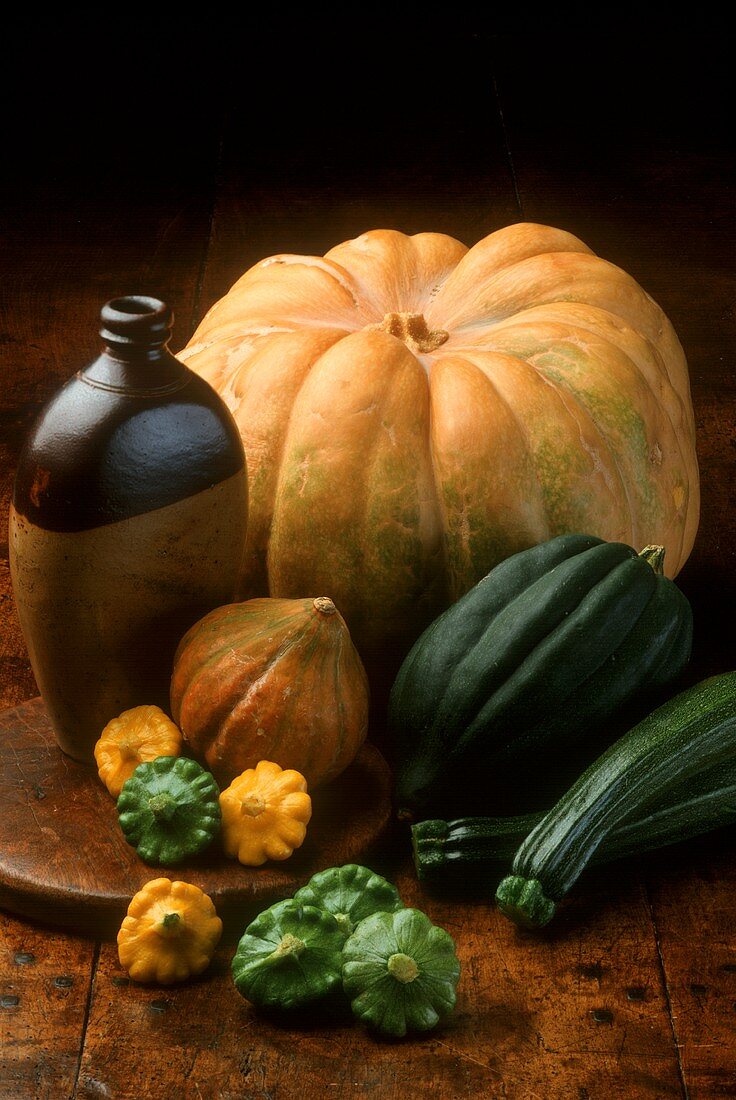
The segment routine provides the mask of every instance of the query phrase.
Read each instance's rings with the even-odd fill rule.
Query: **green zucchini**
[[[576,782],[523,841],[514,858],[511,875],[501,882],[495,895],[500,908],[511,919],[524,927],[541,927],[552,919],[557,903],[564,897],[610,834],[655,799],[666,803],[673,791],[684,786],[707,768],[729,767],[736,757],[736,671],[705,680],[665,703],[610,747]]]
[[[583,535],[566,534],[508,558],[432,624],[411,649],[392,688],[389,707],[390,736],[397,752],[397,795],[404,816],[484,811],[491,803],[496,811],[511,805],[526,810],[548,807],[616,734],[606,723],[634,700],[654,702],[654,694],[680,674],[690,656],[693,617],[687,599],[662,573],[663,548],[647,548],[640,554],[628,546]]]
[[[508,866],[520,845],[545,816],[541,813],[503,818],[471,817],[451,821],[429,820],[412,825],[412,844],[415,868],[420,881],[432,888],[461,887],[464,894],[479,894],[497,886],[501,869]],[[670,800],[647,807],[634,817],[626,820],[607,834],[591,860],[595,864],[606,863],[677,843],[736,822],[736,757],[725,766],[720,764],[687,781],[672,792]]]

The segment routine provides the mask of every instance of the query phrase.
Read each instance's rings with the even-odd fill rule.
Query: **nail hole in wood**
[[[592,1016],[595,1022],[600,1023],[612,1023],[613,1019],[613,1013],[608,1009],[602,1008],[592,1010]]]
[[[691,993],[697,996],[704,995],[707,991],[707,987],[704,985],[696,983],[690,983],[690,989]]]
[[[18,1006],[20,999],[18,995],[4,995],[0,997],[0,1008],[12,1008]]]
[[[643,987],[638,986],[634,987],[630,987],[626,989],[626,996],[629,1001],[636,1002],[641,1002],[645,1000],[645,991]]]
[[[55,987],[65,989],[73,987],[74,982],[73,978],[66,976],[60,976],[54,979],[54,983]]]
[[[165,1000],[155,1000],[149,1003],[149,1007],[152,1012],[158,1013],[162,1013],[168,1010],[169,1006],[169,1002]]]
[[[36,959],[32,953],[19,951],[15,954],[14,961],[16,965],[29,965],[35,963]]]

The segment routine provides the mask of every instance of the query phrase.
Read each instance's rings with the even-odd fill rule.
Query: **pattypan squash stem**
[[[409,956],[403,953],[395,953],[390,956],[387,962],[387,970],[394,978],[403,984],[407,984],[415,980],[419,975],[419,969],[415,961]]]
[[[165,914],[156,930],[162,937],[169,938],[178,935],[183,929],[183,924],[181,916],[179,912],[173,911]]]
[[[243,799],[241,805],[241,811],[244,816],[257,817],[261,815],[266,810],[266,803],[258,795],[252,794]]]
[[[272,954],[271,958],[279,958],[288,956],[297,957],[304,951],[306,945],[304,941],[287,932],[275,950]]]
[[[341,912],[337,912],[333,914],[340,930],[344,933],[346,937],[350,935],[354,928],[354,924],[348,913]]]
[[[175,814],[177,807],[177,801],[166,792],[162,792],[151,797],[148,801],[148,806],[155,818],[159,822],[170,822]]]

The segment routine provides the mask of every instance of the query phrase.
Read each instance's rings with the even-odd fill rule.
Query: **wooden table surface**
[[[674,33],[617,26],[575,41],[548,23],[534,33],[484,24],[448,31],[427,27],[339,43],[330,27],[297,22],[276,29],[255,16],[242,39],[185,21],[174,33],[161,15],[91,44],[80,15],[69,15],[66,27],[77,46],[60,48],[53,27],[16,37],[5,75],[22,100],[24,82],[41,80],[48,107],[7,113],[4,215],[0,491],[5,515],[20,444],[42,401],[95,352],[97,311],[118,293],[158,293],[177,310],[176,348],[184,344],[199,317],[254,260],[278,251],[316,252],[372,227],[446,231],[468,243],[509,222],[531,220],[565,227],[633,275],[670,315],[690,360],[703,488],[702,522],[694,553],[680,579],[695,612],[696,640],[690,679],[733,667],[736,564],[733,215],[725,43],[691,25]],[[386,849],[383,860],[408,904],[417,904],[456,938],[463,969],[457,1012],[443,1028],[402,1044],[376,1041],[344,1017],[309,1014],[289,1026],[260,1018],[235,992],[228,973],[232,948],[222,948],[204,977],[175,989],[138,987],[126,980],[114,947],[0,915],[0,1097],[167,1097],[403,1097],[428,1092],[437,1097],[716,1097],[736,1094],[736,834],[733,829],[587,875],[550,930],[534,935],[517,932],[486,902],[459,904],[421,895],[403,842]],[[37,694],[14,611],[4,541],[0,566],[0,706],[12,706]],[[265,76],[248,75],[246,49],[266,56]]]

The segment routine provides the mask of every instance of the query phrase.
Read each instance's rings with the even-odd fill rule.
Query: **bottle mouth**
[[[105,343],[116,348],[134,347],[139,348],[158,348],[164,346],[170,338],[173,322],[173,311],[166,303],[156,298],[142,295],[131,295],[113,299],[105,304],[101,311],[101,325],[100,334]]]

